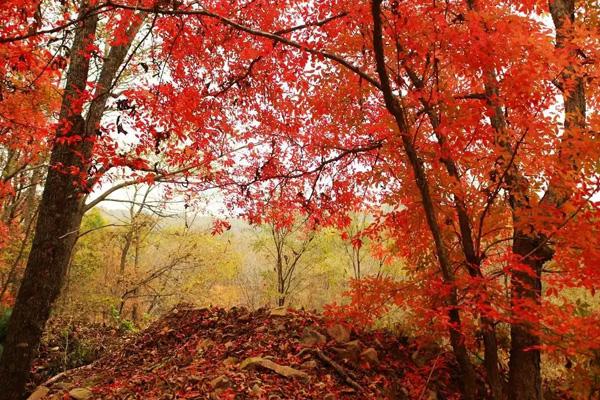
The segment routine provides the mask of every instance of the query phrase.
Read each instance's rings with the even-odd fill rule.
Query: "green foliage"
[[[130,332],[134,333],[138,331],[138,329],[133,321],[128,320],[121,317],[118,310],[114,307],[112,307],[110,311],[112,317],[121,331],[126,332]]]
[[[575,303],[575,312],[574,312],[576,316],[585,317],[589,316],[592,314],[593,310],[592,305],[589,303],[583,300],[579,299],[577,299]]]
[[[81,232],[84,233],[91,230],[100,228],[108,224],[101,211],[95,208],[85,214],[82,221],[81,228]]]

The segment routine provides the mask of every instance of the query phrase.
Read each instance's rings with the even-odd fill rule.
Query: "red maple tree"
[[[87,193],[114,167],[129,179],[151,183],[177,173],[181,184],[199,190],[218,186],[228,194],[226,202],[232,209],[243,208],[250,219],[258,222],[275,193],[280,207],[305,211],[319,224],[348,225],[348,212],[362,208],[377,216],[367,234],[395,240],[389,251],[405,258],[409,277],[402,282],[386,279],[355,282],[350,308],[332,308],[332,312],[363,319],[379,315],[392,303],[414,311],[415,323],[447,338],[460,368],[463,398],[540,399],[542,395],[540,358],[542,350],[569,356],[598,350],[598,313],[580,313],[565,289],[596,294],[600,252],[598,214],[598,65],[598,16],[591,2],[566,0],[505,2],[497,1],[373,1],[285,2],[270,7],[267,2],[196,1],[86,1],[64,13],[42,13],[38,2],[9,1],[15,12],[3,14],[0,54],[23,53],[40,46],[38,41],[75,27],[56,133],[42,132],[52,143],[52,154],[33,245],[9,330],[9,339],[0,367],[14,393],[18,391],[61,281],[75,237],[67,234],[78,229]],[[102,123],[112,88],[126,65],[137,68],[134,80],[115,102],[117,119]],[[481,354],[485,367],[485,389],[478,384],[472,354]],[[139,30],[152,37],[152,45],[133,46]],[[510,330],[510,346],[504,347],[496,336],[502,328]],[[90,72],[90,59],[102,58],[102,69],[96,76]],[[124,151],[119,135],[136,135],[136,140]],[[98,17],[109,36],[98,35]],[[31,351],[17,351],[19,343],[29,343]],[[14,121],[2,119],[21,138]],[[32,18],[39,22],[30,30],[25,23]],[[100,43],[112,48],[102,57]],[[46,121],[35,108],[27,111]],[[35,66],[24,73],[36,75]]]

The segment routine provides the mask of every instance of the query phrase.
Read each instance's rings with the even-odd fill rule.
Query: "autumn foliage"
[[[542,399],[541,356],[582,372],[599,359],[600,317],[596,292],[600,284],[599,159],[599,13],[593,0],[513,1],[281,1],[127,1],[37,2],[6,0],[0,11],[0,125],[3,168],[0,189],[3,217],[0,226],[0,247],[5,248],[29,233],[30,205],[22,196],[37,167],[70,153],[48,169],[59,177],[70,176],[52,190],[73,192],[82,205],[74,208],[80,222],[90,193],[121,184],[171,182],[171,194],[180,193],[192,204],[195,193],[219,188],[230,211],[255,223],[266,221],[289,227],[295,215],[305,215],[308,227],[348,227],[351,212],[361,211],[374,217],[368,226],[350,240],[359,247],[363,236],[382,245],[373,247],[373,255],[382,260],[404,260],[407,272],[401,277],[362,279],[352,282],[348,296],[327,309],[331,318],[358,325],[374,323],[392,309],[402,309],[416,331],[425,331],[451,349],[458,365],[463,398]],[[72,67],[75,60],[91,70],[78,78]],[[595,390],[591,379],[575,396]],[[61,74],[78,82],[70,88],[61,78]],[[218,222],[214,233],[227,229],[227,222]],[[3,264],[12,278],[19,270]]]

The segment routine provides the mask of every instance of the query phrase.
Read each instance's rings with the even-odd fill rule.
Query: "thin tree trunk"
[[[129,230],[125,236],[125,242],[121,253],[119,267],[119,282],[121,283],[120,287],[124,283],[126,284],[124,286],[126,289],[127,285],[125,279],[125,275],[126,269],[127,259],[130,247],[132,243],[132,232],[133,231]],[[118,312],[119,317],[122,317],[122,315],[126,300],[126,297],[122,296],[121,301],[119,305]],[[133,221],[130,221],[131,225],[130,229],[134,229],[133,228]]]
[[[31,178],[30,185],[25,196],[25,200],[23,214],[23,226],[30,226],[31,223],[34,216],[37,211],[37,207],[36,200],[37,189],[44,175],[45,168],[38,166],[33,172]]]
[[[140,232],[142,225],[140,225],[137,230],[135,235],[134,258],[134,273],[137,274],[139,265],[140,245],[140,238],[141,232]],[[133,295],[134,301],[132,305],[131,319],[136,325],[139,319],[138,300],[137,296],[139,293],[139,287],[134,290]],[[143,204],[140,208],[140,212],[143,208]]]
[[[278,254],[277,261],[277,279],[278,285],[277,283],[278,294],[277,304],[280,308],[285,305],[285,284],[284,277],[283,264],[282,258],[280,254]]]
[[[494,321],[487,316],[480,316],[481,332],[484,348],[484,364],[488,382],[493,400],[504,400],[504,391],[505,381],[499,367],[498,346]],[[455,207],[459,223],[462,252],[465,258],[467,270],[471,277],[484,278],[481,269],[481,258],[475,249],[473,233],[470,220],[465,203],[458,193],[453,193]],[[446,138],[439,130],[441,120],[439,116],[425,99],[422,99],[422,103],[428,116],[443,154],[447,154],[441,160],[445,167],[449,176],[456,180],[459,186],[461,178],[457,165],[446,150]],[[411,70],[407,68],[411,80],[418,88],[423,88],[422,80]]]
[[[13,284],[13,280],[17,280],[15,278],[17,274],[18,269],[28,244],[32,229],[35,214],[28,219],[25,230],[25,235],[20,245],[17,255],[13,261],[9,270],[7,278],[3,285],[0,291],[0,299],[2,299],[10,286]]]
[[[127,259],[130,247],[132,243],[132,232],[130,231],[129,230],[125,236],[125,242],[123,248],[121,252],[119,267],[119,272],[122,278],[123,278],[126,270]]]
[[[450,286],[450,293],[446,301],[450,309],[448,313],[451,326],[449,329],[451,345],[459,366],[463,398],[467,400],[473,400],[477,398],[477,387],[475,375],[462,334],[462,330],[457,291],[454,285],[454,277],[446,247],[443,241],[440,227],[437,218],[424,166],[418,156],[410,135],[408,122],[404,111],[393,94],[386,69],[381,14],[381,0],[372,0],[372,14],[374,23],[373,34],[373,44],[375,55],[377,73],[379,77],[386,106],[394,118],[399,129],[404,149],[415,176],[415,180],[420,194],[427,222],[433,237],[439,265],[445,283]]]
[[[1,182],[9,182],[15,175],[19,169],[18,167],[19,151],[9,148],[7,151],[7,159],[0,178]],[[9,225],[11,220],[11,215],[15,207],[16,199],[16,194],[6,194],[3,199],[1,220],[3,221],[5,225]]]
[[[284,257],[284,248],[285,236],[273,225],[271,228],[271,233],[275,247],[276,254],[275,265],[276,272],[277,276],[277,306],[281,307],[285,305],[285,284]]]

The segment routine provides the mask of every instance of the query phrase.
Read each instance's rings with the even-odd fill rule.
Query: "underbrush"
[[[119,346],[132,335],[132,331],[119,326],[115,327],[104,324],[92,323],[85,321],[75,321],[60,317],[54,317],[48,322],[37,357],[34,362],[30,379],[30,388],[32,389],[52,377],[64,371],[80,367],[94,362],[108,351]]]

